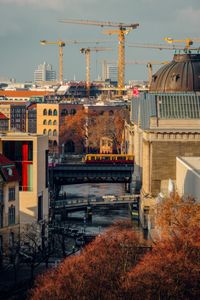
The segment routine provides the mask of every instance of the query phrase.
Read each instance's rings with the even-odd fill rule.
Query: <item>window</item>
[[[54,140],[53,145],[53,147],[57,147],[57,142],[58,141]]]
[[[3,189],[0,189],[0,203],[3,203]]]
[[[48,136],[52,136],[52,131],[51,128],[48,132]]]
[[[58,110],[54,109],[53,114],[55,116],[57,116],[57,111]]]
[[[47,115],[47,110],[45,108],[43,111],[43,115]]]
[[[8,225],[11,225],[15,224],[15,205],[14,207],[13,205],[9,207],[8,212]]]
[[[65,116],[69,114],[68,113],[67,109],[63,109],[61,112],[61,116]]]
[[[43,131],[44,136],[45,135],[47,134],[47,130],[45,128]]]
[[[76,114],[76,110],[75,109],[71,109],[70,113],[71,115],[75,115]]]
[[[52,110],[50,109],[49,108],[48,115],[52,115]]]
[[[14,245],[14,232],[10,232],[9,239],[9,246],[11,249]]]
[[[47,121],[46,119],[43,121],[43,125],[47,125]]]
[[[114,113],[111,109],[109,112],[109,116],[112,116]]]
[[[55,119],[53,122],[53,125],[57,125],[57,121]]]
[[[53,132],[53,136],[57,136],[57,130],[54,130]]]
[[[48,123],[48,125],[52,125],[52,120],[49,120]]]
[[[2,256],[3,252],[3,237],[4,236],[0,235],[0,256]]]
[[[3,226],[3,206],[0,206],[0,228],[4,227]]]
[[[41,195],[39,196],[38,197],[38,221],[42,220],[43,218],[43,196]]]
[[[13,188],[9,188],[9,198],[8,196],[9,199],[7,200],[12,201],[16,200],[15,199],[15,187],[11,187]]]

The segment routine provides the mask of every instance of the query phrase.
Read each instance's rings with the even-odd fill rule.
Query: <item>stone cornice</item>
[[[162,142],[169,141],[200,141],[200,130],[198,129],[196,130],[159,130],[143,131],[143,139],[150,142],[155,141],[164,141]]]

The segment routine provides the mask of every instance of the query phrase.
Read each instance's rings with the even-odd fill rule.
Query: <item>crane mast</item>
[[[55,42],[51,42],[46,40],[42,40],[39,42],[43,45],[52,45],[50,44],[54,45],[58,45],[59,49],[59,82],[62,83],[63,81],[63,47],[65,47],[65,42],[60,40],[59,40]]]
[[[107,51],[112,50],[112,48],[100,47],[95,47],[91,48],[81,48],[80,51],[81,53],[85,54],[86,62],[86,91],[88,98],[90,95],[90,67],[91,55],[91,51],[97,52],[102,51]]]
[[[135,29],[140,25],[137,23],[133,24],[129,24],[113,22],[107,21],[109,22],[103,22],[87,20],[82,20],[68,19],[66,20],[60,20],[60,22],[65,23],[73,24],[90,25],[98,26],[103,27],[115,27],[119,29],[117,30],[110,30],[106,32],[106,33],[110,35],[113,34],[118,34],[118,40],[119,44],[118,49],[118,95],[121,96],[125,85],[125,36],[130,30]]]

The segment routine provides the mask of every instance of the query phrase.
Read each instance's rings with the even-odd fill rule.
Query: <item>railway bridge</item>
[[[128,191],[130,184],[132,180],[132,176],[134,169],[134,164],[125,164],[127,163],[121,164],[86,164],[82,163],[70,164],[62,163],[49,167],[49,181],[55,193],[56,197],[58,196],[61,186],[70,184],[83,183],[125,183],[127,187],[126,190]]]

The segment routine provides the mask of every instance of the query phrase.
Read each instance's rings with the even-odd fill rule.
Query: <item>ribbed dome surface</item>
[[[173,59],[170,63],[163,66],[152,76],[152,80],[150,88],[150,92],[183,92],[200,91],[200,54],[175,54]]]

